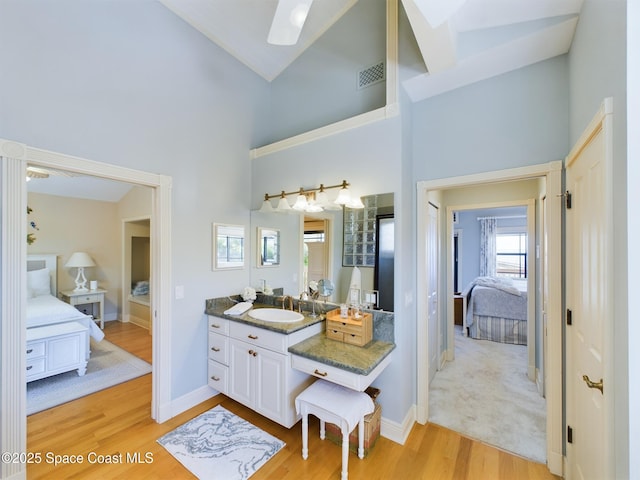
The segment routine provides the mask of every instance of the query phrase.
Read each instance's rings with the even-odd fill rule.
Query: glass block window
[[[377,204],[377,195],[368,196],[361,198],[366,208],[362,209],[352,209],[345,206],[344,213],[344,217],[343,262],[343,266],[357,266],[374,267],[376,254],[376,226]]]

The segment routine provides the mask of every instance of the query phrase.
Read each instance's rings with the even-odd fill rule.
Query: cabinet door
[[[230,363],[228,393],[230,397],[247,406],[251,407],[253,404],[253,382],[254,384],[252,366],[254,358],[253,354],[258,348],[236,339],[230,339],[229,343]]]
[[[257,356],[253,357],[255,372],[256,383],[255,404],[255,410],[275,421],[282,423],[286,420],[285,389],[288,356],[260,348],[257,348]]]

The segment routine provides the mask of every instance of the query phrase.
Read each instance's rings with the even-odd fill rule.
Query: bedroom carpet
[[[429,421],[458,432],[464,435],[540,463],[546,463],[546,411],[545,400],[539,395],[535,383],[527,378],[527,346],[506,344],[483,340],[476,340],[462,336],[461,328],[456,327],[455,348],[455,361],[446,363],[441,371],[437,372],[430,386],[429,405],[430,416]]]
[[[96,342],[91,340],[91,354],[85,375],[79,377],[76,370],[27,383],[27,415],[42,411],[135,378],[151,372],[151,365],[111,343],[106,340]]]
[[[285,446],[285,443],[218,405],[158,439],[157,441],[188,469],[200,479],[240,480],[248,478],[281,449]]]

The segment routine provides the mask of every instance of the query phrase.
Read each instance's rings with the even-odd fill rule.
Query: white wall
[[[174,399],[206,385],[206,322],[203,314],[205,299],[239,292],[249,281],[249,269],[226,272],[211,272],[211,223],[215,221],[249,225],[249,208],[251,200],[249,146],[263,142],[260,126],[268,104],[268,84],[154,0],[130,2],[62,0],[54,2],[25,2],[8,0],[1,2],[0,64],[4,65],[0,81],[0,137],[51,150],[103,162],[171,176],[173,180],[172,219],[172,284],[184,286],[185,299],[173,301],[171,340],[173,366],[172,395]]]
[[[570,101],[569,110],[570,132],[570,144],[573,145],[594,115],[605,97],[613,97],[614,110],[613,137],[614,163],[613,167],[614,195],[614,276],[613,280],[614,303],[614,370],[616,374],[614,420],[614,445],[616,472],[616,478],[629,478],[629,401],[627,380],[629,373],[628,342],[629,312],[627,308],[628,291],[627,282],[627,204],[626,101],[626,0],[585,0],[569,57],[570,81]]]

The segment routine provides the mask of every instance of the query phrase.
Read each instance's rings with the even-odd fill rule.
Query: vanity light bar
[[[265,194],[263,203],[260,212],[287,212],[294,211],[317,212],[324,210],[340,209],[342,205],[352,208],[365,208],[359,197],[352,198],[348,190],[349,184],[345,179],[339,184],[327,186],[323,184],[316,188],[309,188],[305,189],[301,188],[297,191],[285,192],[284,190],[279,194]],[[337,199],[333,202],[329,202],[326,196],[325,190],[337,188],[341,189]],[[296,202],[292,205],[287,202],[286,196],[297,194]],[[274,209],[269,200],[273,198],[280,198],[278,206]]]
[[[265,194],[265,201],[273,198],[283,198],[288,195],[299,194],[297,195],[315,192],[321,192],[325,190],[337,188],[347,189],[351,185],[344,179],[341,184],[326,186],[322,184],[317,188],[305,189],[301,188],[295,191],[289,192],[282,191],[281,193],[275,194]]]

